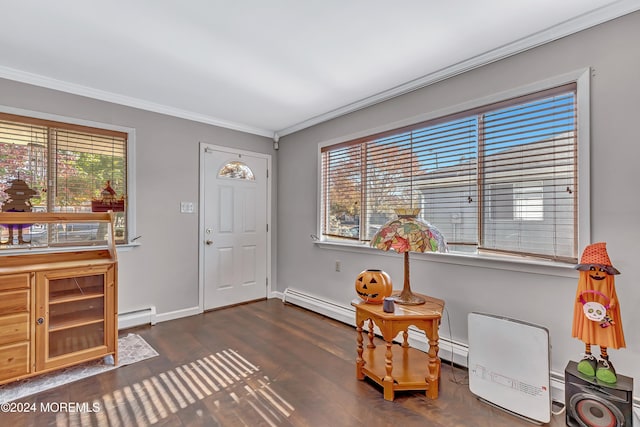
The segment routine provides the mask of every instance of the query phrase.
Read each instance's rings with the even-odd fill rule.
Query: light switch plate
[[[192,202],[188,202],[182,201],[180,204],[180,212],[183,213],[194,213],[194,203]]]

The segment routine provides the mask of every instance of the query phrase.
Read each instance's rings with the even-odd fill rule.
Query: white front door
[[[268,259],[267,255],[268,247],[268,156],[230,149],[203,145],[201,150],[202,168],[201,172],[203,211],[202,210],[201,232],[203,292],[203,309],[207,310],[267,297]]]

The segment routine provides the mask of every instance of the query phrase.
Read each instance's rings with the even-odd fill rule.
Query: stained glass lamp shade
[[[398,217],[384,224],[371,239],[371,247],[387,251],[391,249],[404,254],[404,282],[403,289],[399,295],[394,295],[395,303],[407,305],[416,305],[425,303],[425,299],[412,293],[410,286],[409,252],[447,252],[447,245],[445,239],[437,228],[417,218],[420,209],[397,209],[396,212]]]

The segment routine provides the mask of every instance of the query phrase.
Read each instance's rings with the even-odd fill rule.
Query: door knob
[[[211,240],[207,240],[204,242],[208,245],[212,245],[213,243],[213,241]]]
[[[42,325],[44,323],[44,319],[45,318],[41,317],[37,319],[37,324]]]

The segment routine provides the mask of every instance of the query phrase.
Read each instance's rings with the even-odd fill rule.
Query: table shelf
[[[403,347],[398,344],[393,344],[392,349],[392,358],[393,362],[392,376],[394,380],[394,390],[427,390],[428,384],[426,377],[428,358],[427,354],[419,350],[409,347]],[[382,386],[386,371],[385,364],[385,359],[386,347],[384,344],[372,349],[365,348],[363,352],[363,358],[365,363],[362,369],[366,376]]]

